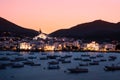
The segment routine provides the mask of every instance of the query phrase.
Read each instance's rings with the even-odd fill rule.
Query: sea
[[[104,68],[105,66],[109,66],[113,64],[115,65],[119,65],[120,61],[120,53],[108,52],[110,53],[92,52],[20,52],[4,51],[0,51],[0,59],[3,57],[6,57],[10,59],[6,60],[0,60],[0,63],[0,64],[5,63],[9,63],[17,57],[21,57],[26,59],[30,61],[36,62],[41,64],[40,66],[36,66],[24,65],[24,67],[18,68],[14,68],[9,65],[5,68],[7,69],[0,69],[0,80],[120,80],[120,71],[105,71]],[[48,63],[51,61],[55,61],[62,57],[70,55],[72,56],[65,59],[71,61],[71,63],[63,63],[59,62],[60,69],[48,69]],[[99,61],[99,63],[99,65],[93,65],[83,66],[79,66],[80,63],[85,63],[81,60],[74,60],[74,58],[76,58],[89,59],[92,61]],[[88,72],[86,73],[71,73],[68,71],[66,70],[69,68],[74,68],[76,67],[84,68],[88,69]],[[59,56],[55,59],[40,60],[40,58],[44,57],[48,57],[46,56]],[[117,58],[117,59],[113,61],[109,61],[110,56],[116,56]],[[92,57],[96,57],[93,59],[90,59],[90,58],[90,56]],[[24,61],[18,61],[18,63],[22,63]],[[102,55],[101,57],[97,57],[97,55]],[[87,63],[89,63],[89,61],[84,62]],[[104,60],[102,61],[99,60]],[[16,62],[11,62],[14,63]],[[31,57],[33,58],[30,58]]]

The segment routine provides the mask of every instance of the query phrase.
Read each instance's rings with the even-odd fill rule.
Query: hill
[[[24,28],[13,23],[1,17],[0,18],[0,37],[7,36],[11,37],[9,36],[16,37],[33,37],[39,34],[37,31],[30,29]]]
[[[120,40],[120,36],[119,38],[120,32],[120,23],[111,23],[106,21],[100,20],[94,20],[96,21],[81,24],[74,26],[68,29],[64,29],[58,30],[50,34],[49,35],[49,36],[56,37],[62,37],[77,38],[87,40]]]

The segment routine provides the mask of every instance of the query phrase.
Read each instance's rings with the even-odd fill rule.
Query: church
[[[32,39],[36,40],[39,39],[45,39],[43,40],[47,39],[48,35],[42,32],[40,28],[39,33],[40,34],[36,36]]]

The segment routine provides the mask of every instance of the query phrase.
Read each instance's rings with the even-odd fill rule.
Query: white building
[[[56,42],[55,44],[54,42],[55,50],[55,51],[59,51],[62,50],[62,45],[60,43]]]
[[[34,37],[33,39],[35,40],[40,39],[46,39],[47,37],[47,35],[43,33],[39,34],[39,35]]]
[[[80,47],[79,41],[74,41],[73,44],[73,46]]]
[[[99,44],[94,41],[92,41],[92,42],[87,44],[86,46],[86,50],[97,51],[99,50]]]
[[[31,47],[30,43],[26,42],[21,42],[19,45],[19,49],[22,50],[31,50],[32,47]]]
[[[53,45],[46,44],[45,46],[44,44],[44,51],[54,51],[55,50],[55,46]]]
[[[113,44],[108,43],[110,44],[105,44],[104,49],[107,51],[114,51],[115,49],[115,45]]]
[[[39,32],[39,35],[34,37],[33,39],[35,40],[40,39],[45,39],[49,36],[46,35],[48,34],[42,33],[41,29]]]

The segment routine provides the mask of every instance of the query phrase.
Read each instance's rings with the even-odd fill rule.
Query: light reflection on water
[[[29,66],[25,65],[24,68],[16,68],[6,67],[8,68],[4,70],[0,70],[0,80],[120,80],[119,74],[120,76],[120,71],[109,72],[105,72],[103,69],[105,65],[109,65],[113,63],[118,64],[116,63],[120,62],[120,54],[118,53],[106,53],[90,52],[43,52],[45,53],[41,52],[40,53],[36,52],[29,52],[29,54],[26,52],[20,52],[21,55],[18,56],[22,56],[26,58],[29,56],[36,56],[37,58],[32,60],[32,61],[37,61],[41,63],[41,66]],[[90,56],[94,56],[98,54],[103,54],[105,59],[109,59],[108,58],[109,55],[113,55],[117,56],[117,60],[113,61],[100,62],[100,65],[96,66],[89,66],[83,68],[88,68],[89,70],[89,72],[88,73],[72,74],[63,72],[68,69],[66,68],[76,67],[81,62],[79,61],[78,61],[73,60],[73,58],[82,56],[80,55],[82,54],[90,54]],[[47,67],[48,64],[46,64],[50,61],[54,61],[53,59],[47,60],[40,60],[39,58],[45,56],[47,55],[45,54],[50,55],[58,55],[62,56],[67,55],[73,55],[71,56],[73,57],[68,59],[72,61],[72,63],[64,64],[61,63],[59,64],[61,68],[58,70],[48,70]],[[0,52],[0,54],[4,54],[4,55],[0,55],[0,57],[5,56],[9,56],[7,57],[13,58],[19,55],[5,55],[5,54],[9,53],[10,54],[19,54],[19,52]],[[2,62],[1,60],[0,62]]]

